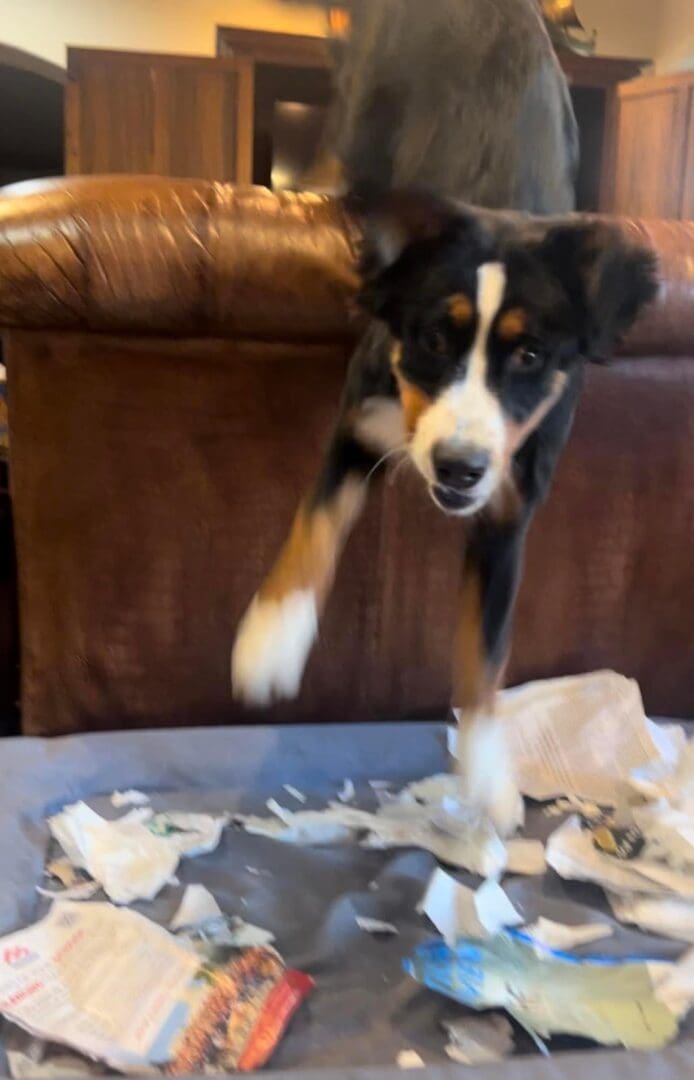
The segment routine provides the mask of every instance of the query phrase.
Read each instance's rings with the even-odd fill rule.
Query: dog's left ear
[[[578,219],[549,225],[542,245],[543,255],[550,261],[553,271],[564,285],[577,316],[581,350],[587,358],[603,359],[632,325],[644,307],[654,299],[658,290],[657,260],[653,251],[630,241],[618,224],[596,221],[582,221]]]
[[[411,245],[440,239],[460,216],[460,209],[453,202],[422,192],[403,190],[384,193],[364,192],[347,200],[348,209],[359,219],[363,234],[362,273],[367,277],[382,272],[393,266]]]
[[[347,209],[359,222],[362,239],[360,270],[363,284],[359,299],[360,304],[371,314],[388,322],[392,330],[397,333],[401,312],[402,293],[413,260],[420,263],[427,247],[457,233],[465,223],[465,211],[454,202],[416,191],[396,191],[384,193],[362,192],[345,200]]]

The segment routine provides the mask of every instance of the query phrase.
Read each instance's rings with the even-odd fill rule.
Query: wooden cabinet
[[[212,59],[87,49],[68,50],[68,81],[66,91],[66,173],[142,173],[219,180],[235,180],[238,170],[238,114],[241,102],[239,69],[233,60]]]
[[[677,75],[642,78],[619,86],[616,126],[614,195],[610,209],[617,213],[636,216],[684,219],[694,217],[694,71]]]
[[[275,123],[278,103],[296,103],[320,110],[329,106],[332,93],[330,48],[325,39],[219,27],[216,59],[85,49],[69,49],[66,100],[66,172],[71,173],[120,172],[185,176],[270,185],[277,148]],[[676,217],[693,212],[694,144],[684,131],[692,126],[691,107],[692,76],[664,80],[636,79],[646,61],[582,56],[559,50],[558,57],[568,79],[581,133],[582,153],[577,195],[578,208]]]
[[[329,45],[324,39],[220,27],[218,31],[217,50],[220,57],[235,59],[244,73],[247,107],[239,112],[239,123],[243,126],[245,144],[252,147],[252,153],[245,157],[237,177],[240,181],[269,184],[272,149],[270,145],[273,110],[276,102],[286,100],[311,105],[328,105],[332,94]],[[613,153],[618,85],[639,75],[648,61],[606,57],[585,57],[560,48],[558,58],[568,80],[580,130],[582,153],[577,186],[578,209],[593,211],[608,209],[612,197]]]

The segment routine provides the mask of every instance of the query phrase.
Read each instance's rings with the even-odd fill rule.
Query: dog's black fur
[[[530,217],[514,209],[559,215],[572,208],[576,137],[568,90],[533,0],[355,0],[352,35],[339,63],[336,147],[361,208],[364,242],[362,304],[374,319],[353,356],[336,430],[315,488],[301,508],[287,546],[241,626],[231,666],[236,692],[261,703],[297,690],[311,638],[298,651],[296,679],[281,672],[288,624],[280,606],[289,595],[313,596],[318,611],[326,597],[340,550],[357,512],[355,498],[383,457],[406,444],[436,503],[447,512],[470,514],[459,631],[454,660],[455,701],[470,717],[486,708],[503,670],[526,533],[535,508],[547,493],[559,454],[568,436],[580,386],[583,358],[604,355],[656,292],[652,255],[630,244],[614,224],[569,217]],[[427,195],[395,192],[402,184],[430,190]],[[493,209],[476,209],[450,200],[452,195]],[[472,406],[476,401],[487,416],[483,430]],[[495,815],[502,827],[510,827],[505,809]],[[462,458],[439,459],[440,447]],[[439,419],[447,438],[436,441]],[[402,434],[393,434],[393,420],[402,424]]]

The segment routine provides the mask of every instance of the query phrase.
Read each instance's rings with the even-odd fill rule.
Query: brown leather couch
[[[11,461],[19,571],[24,731],[45,734],[114,727],[264,721],[362,720],[432,714],[445,708],[449,693],[449,651],[463,549],[462,527],[436,513],[416,479],[403,470],[381,483],[348,547],[300,699],[263,713],[248,713],[231,701],[228,668],[234,626],[281,542],[300,494],[310,481],[333,417],[348,354],[359,325],[350,303],[356,280],[348,230],[338,208],[324,201],[191,181],[113,178],[49,182],[7,190],[0,198],[0,309],[10,381]],[[660,300],[631,336],[621,360],[589,371],[582,406],[550,500],[534,525],[516,623],[511,681],[611,666],[637,678],[650,711],[694,717],[694,223],[626,222],[624,227],[656,247],[665,279]]]

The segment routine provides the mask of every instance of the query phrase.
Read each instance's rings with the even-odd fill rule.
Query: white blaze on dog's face
[[[578,219],[540,219],[477,210],[419,196],[395,196],[367,223],[362,300],[365,307],[389,326],[396,343],[392,356],[392,368],[400,400],[410,455],[437,505],[448,514],[469,515],[481,510],[510,479],[514,461],[557,403],[584,355],[601,355],[627,327],[656,290],[652,254],[627,242],[617,227]]]
[[[488,345],[491,326],[501,307],[506,284],[506,271],[499,261],[480,264],[477,273],[477,326],[471,348],[458,377],[420,414],[412,433],[410,452],[415,464],[428,483],[435,502],[451,513],[472,514],[488,501],[503,477],[507,446],[507,430],[500,400],[491,391],[487,383]],[[456,476],[464,480],[456,484]]]

